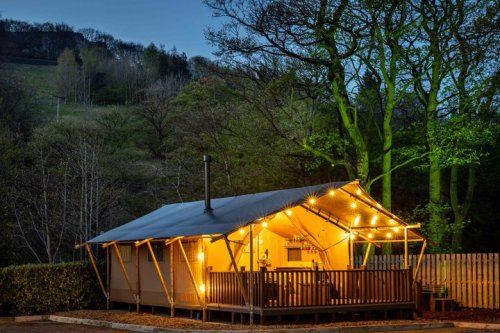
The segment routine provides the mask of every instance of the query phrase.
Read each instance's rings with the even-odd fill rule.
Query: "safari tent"
[[[103,281],[95,265],[102,290],[109,302],[122,302],[136,305],[138,310],[141,305],[168,307],[174,316],[175,309],[202,310],[204,320],[213,310],[248,314],[251,323],[257,314],[262,320],[265,316],[310,313],[325,313],[401,309],[411,310],[414,305],[412,290],[412,269],[406,260],[404,266],[388,270],[368,270],[364,267],[353,267],[355,246],[366,244],[366,257],[370,252],[370,248],[386,242],[404,243],[405,259],[408,255],[408,243],[420,242],[424,251],[425,240],[418,231],[418,225],[409,225],[383,207],[365,192],[358,181],[341,182],[215,199],[208,197],[203,201],[169,204],[135,220],[90,239],[84,244],[94,264],[91,245],[98,244],[107,250],[107,281]]]

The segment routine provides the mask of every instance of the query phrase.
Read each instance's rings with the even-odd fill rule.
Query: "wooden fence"
[[[344,270],[340,271],[304,270],[263,271],[254,273],[253,299],[256,306],[267,308],[330,306],[362,304],[395,303],[405,303],[412,302],[412,294],[411,290],[412,280],[411,271],[403,269],[394,269],[392,270]],[[245,305],[238,281],[236,273],[232,272],[210,272],[209,303],[233,305]],[[250,288],[250,272],[242,272],[242,282],[248,292]]]
[[[423,286],[445,286],[449,297],[455,299],[461,307],[472,308],[500,309],[500,268],[499,253],[471,253],[467,254],[425,254],[423,257],[421,267],[416,278],[417,281],[421,281]],[[400,268],[404,265],[403,255],[377,255],[369,257],[367,264],[367,269],[381,269]],[[409,255],[409,261],[413,269],[416,268],[419,255]],[[355,257],[355,267],[359,267],[363,260],[362,256]]]

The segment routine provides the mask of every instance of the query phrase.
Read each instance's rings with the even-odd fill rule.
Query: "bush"
[[[12,266],[0,268],[0,315],[22,315],[45,314],[57,312],[90,308],[102,308],[105,303],[105,299],[100,288],[94,271],[91,265],[86,262],[73,263]]]

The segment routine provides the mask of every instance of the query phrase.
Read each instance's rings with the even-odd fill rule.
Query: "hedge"
[[[4,316],[11,316],[41,314],[47,314],[62,311],[94,308],[103,308],[105,300],[92,267],[88,262],[79,262],[77,263],[49,264],[13,266],[0,268],[0,314]]]

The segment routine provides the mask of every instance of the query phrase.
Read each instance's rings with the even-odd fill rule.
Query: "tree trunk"
[[[461,251],[462,245],[463,230],[464,230],[466,220],[472,200],[476,183],[476,173],[474,165],[469,165],[468,170],[467,187],[464,200],[461,204],[458,194],[459,190],[458,191],[459,168],[458,166],[451,166],[450,185],[450,200],[454,215],[452,242],[452,248],[455,253]]]

